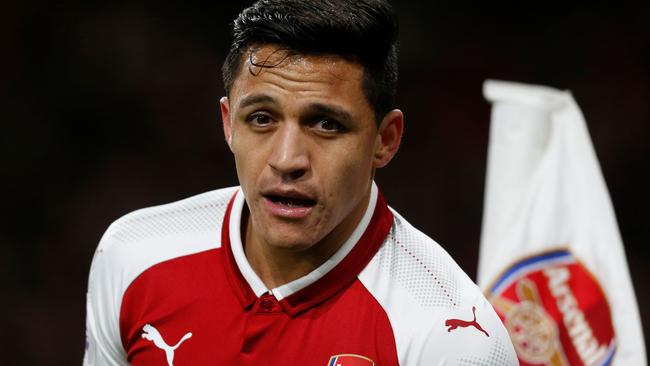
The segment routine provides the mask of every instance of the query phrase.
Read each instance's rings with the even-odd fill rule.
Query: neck
[[[242,240],[247,259],[252,268],[269,290],[280,286],[307,275],[321,265],[335,253],[336,253],[351,235],[363,217],[369,202],[370,193],[361,199],[353,212],[320,241],[303,249],[288,248],[266,242],[257,232],[247,209],[242,216],[242,223],[245,219],[245,232],[242,232]]]

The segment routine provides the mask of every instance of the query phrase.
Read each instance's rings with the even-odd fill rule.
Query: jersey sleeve
[[[228,202],[239,187],[230,187],[204,193],[171,203],[137,210],[123,216],[111,224],[102,237],[93,258],[88,282],[86,326],[86,345],[83,366],[116,366],[129,365],[121,334],[121,313],[123,296],[130,285],[146,270],[157,264],[173,258],[200,252],[218,247],[222,222]]]
[[[119,318],[120,302],[119,295],[116,290],[120,287],[118,283],[118,275],[119,268],[112,268],[111,261],[112,250],[110,240],[106,239],[107,235],[105,234],[96,251],[91,266],[87,292],[86,337],[85,352],[83,362],[84,366],[124,366],[128,365],[121,341],[119,327]]]
[[[520,365],[507,331],[491,305],[480,292],[477,287],[475,296],[458,308],[445,311],[443,316],[437,319],[437,324],[428,335],[418,366],[467,366],[476,365],[507,366]]]

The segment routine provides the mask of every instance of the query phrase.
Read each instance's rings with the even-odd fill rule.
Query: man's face
[[[275,46],[267,45],[254,50],[251,57],[246,57],[240,72],[233,84],[229,98],[222,98],[221,105],[225,135],[235,158],[238,177],[250,212],[249,233],[273,247],[305,251],[320,242],[341,243],[352,231],[362,216],[367,205],[374,168],[387,164],[397,149],[399,138],[394,148],[387,148],[381,131],[388,125],[396,125],[384,119],[378,129],[374,113],[362,90],[363,69],[361,65],[333,56],[288,55]],[[401,112],[394,111],[388,114],[398,119],[397,130],[401,137]],[[255,66],[263,63],[276,66],[265,68]]]

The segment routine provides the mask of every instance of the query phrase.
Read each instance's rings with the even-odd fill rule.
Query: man
[[[242,12],[234,23],[234,41],[223,68],[227,96],[220,101],[225,138],[235,158],[240,187],[221,189],[170,204],[137,211],[114,222],[101,240],[91,268],[88,297],[86,365],[371,365],[512,365],[518,363],[505,329],[479,290],[440,246],[410,225],[387,205],[373,182],[375,169],[387,165],[398,149],[403,129],[403,112],[391,108],[396,82],[396,25],[390,6],[382,0],[261,0]]]

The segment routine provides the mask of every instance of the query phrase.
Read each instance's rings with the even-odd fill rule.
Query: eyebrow
[[[312,112],[331,116],[339,120],[344,121],[351,121],[352,117],[350,113],[341,108],[335,106],[319,103],[311,103],[306,109]]]
[[[314,114],[319,114],[328,115],[342,121],[350,121],[353,119],[351,114],[347,111],[341,108],[335,106],[322,103],[310,103],[304,110]],[[239,108],[243,108],[257,104],[278,104],[278,101],[273,97],[267,94],[259,93],[249,95],[242,99],[239,104]]]
[[[242,99],[242,100],[239,104],[239,108],[244,108],[256,104],[268,103],[275,104],[277,103],[276,99],[269,95],[265,94],[261,94],[253,94],[249,95]]]

